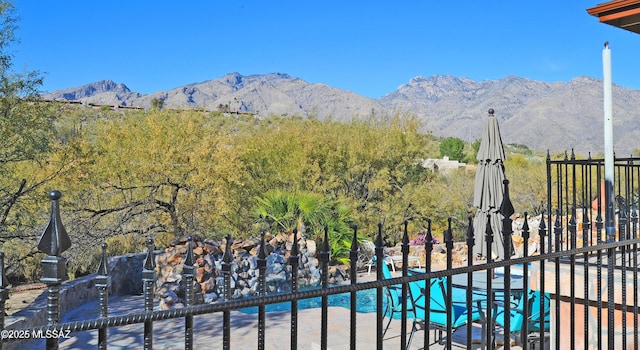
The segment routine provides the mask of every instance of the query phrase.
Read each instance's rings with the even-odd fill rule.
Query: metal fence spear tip
[[[509,180],[505,179],[503,182],[504,186],[504,193],[503,200],[500,207],[500,213],[506,218],[510,218],[515,212],[514,208],[510,199],[509,192]]]
[[[98,275],[105,276],[109,275],[109,269],[107,257],[107,247],[108,247],[107,243],[102,243],[102,254],[99,267],[97,273]]]
[[[359,226],[355,225],[351,228],[353,228],[353,234],[351,246],[351,250],[353,251],[357,251],[359,250],[359,246],[357,234],[358,227]]]
[[[49,222],[42,235],[38,244],[38,249],[46,254],[50,256],[58,256],[71,246],[71,242],[60,217],[59,203],[58,202],[62,195],[60,191],[54,190],[49,193],[49,197],[52,201],[51,208],[51,214]]]
[[[233,242],[230,234],[227,234],[225,238],[226,238],[226,243],[225,250],[223,254],[222,261],[227,264],[229,264],[233,262],[233,256],[231,252],[231,246]]]
[[[298,239],[298,233],[297,229],[294,229],[293,232],[293,240],[291,252],[291,256],[295,256],[296,258],[299,254]]]
[[[146,270],[155,270],[155,266],[154,249],[154,243],[152,238],[148,238],[147,241],[147,254],[145,259],[143,268]]]
[[[382,223],[378,223],[378,233],[376,237],[376,247],[379,248],[383,247],[384,242],[383,244],[382,229]]]
[[[474,236],[473,217],[474,216],[469,215],[468,218],[468,223],[466,236],[467,238],[467,243],[468,247],[472,247],[473,246],[475,241]]]
[[[409,244],[408,231],[408,222],[406,219],[403,224],[404,224],[404,227],[402,241],[403,245],[407,245]]]
[[[193,244],[193,236],[189,235],[188,237],[187,250],[185,261],[184,265],[189,266],[190,266],[194,265],[194,261]]]
[[[324,238],[323,247],[323,251],[328,253],[330,250],[330,246],[329,242],[328,233],[329,229],[328,226],[325,226],[324,229]]]
[[[258,253],[258,258],[261,259],[265,259],[268,255],[266,248],[265,232],[263,229],[260,234],[261,235],[260,242],[260,247]]]

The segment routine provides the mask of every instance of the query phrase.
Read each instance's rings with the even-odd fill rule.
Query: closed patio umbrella
[[[474,253],[488,258],[486,239],[487,223],[489,223],[493,234],[492,251],[492,257],[504,258],[504,247],[502,235],[502,217],[500,213],[500,207],[502,203],[504,192],[503,182],[505,178],[504,165],[505,156],[498,123],[493,109],[489,109],[479,150],[476,158],[479,161],[474,185],[474,198],[473,202],[477,210],[474,220],[474,236],[475,240]]]

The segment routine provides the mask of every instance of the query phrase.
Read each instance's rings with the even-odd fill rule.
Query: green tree
[[[14,34],[18,24],[13,3],[6,1],[0,1],[0,239],[1,248],[6,254],[6,264],[10,267],[6,273],[10,280],[22,279],[26,276],[32,278],[38,273],[34,269],[22,269],[19,262],[32,263],[38,260],[36,246],[39,228],[46,220],[48,206],[44,188],[68,165],[68,150],[63,149],[55,131],[55,121],[51,113],[51,107],[39,102],[39,89],[42,84],[42,77],[38,71],[16,72],[13,67],[13,56],[10,49],[19,41]]]
[[[461,161],[463,157],[464,141],[458,138],[454,137],[448,137],[441,142],[440,147],[440,155],[444,157],[444,156],[448,156],[452,160]]]
[[[157,110],[162,110],[164,106],[164,100],[157,98],[153,98],[151,101],[151,108]]]
[[[540,215],[546,204],[546,165],[543,158],[528,157],[521,154],[510,154],[505,161],[505,173],[510,182],[509,188],[510,192],[510,197],[515,209],[521,213],[526,211],[531,215]]]
[[[355,209],[354,218],[363,232],[375,232],[377,224],[385,214],[386,223],[401,222],[404,209],[408,203],[395,202],[391,205],[392,198],[401,198],[405,185],[422,181],[431,175],[417,163],[417,159],[433,157],[435,146],[427,137],[417,132],[419,123],[412,115],[398,115],[384,119],[356,120],[346,123],[326,121],[275,118],[263,121],[264,124],[243,136],[234,138],[238,143],[243,145],[241,158],[248,172],[246,183],[251,183],[258,197],[268,190],[278,189],[288,192],[300,190],[313,192],[340,199]]]
[[[172,112],[153,110],[147,113],[137,112],[127,113],[119,118],[98,119],[81,130],[82,141],[78,147],[82,154],[74,164],[73,172],[57,178],[58,188],[65,192],[70,210],[64,219],[69,232],[74,232],[72,239],[82,251],[70,263],[75,270],[84,268],[93,261],[88,259],[104,240],[111,237],[136,237],[138,250],[144,249],[144,240],[148,237],[167,239],[187,234],[197,234],[214,238],[223,236],[228,227],[241,227],[239,222],[230,222],[235,215],[232,208],[239,207],[234,192],[237,175],[244,172],[233,155],[238,150],[228,147],[232,142],[224,131],[216,132],[208,115],[192,111]],[[249,217],[246,222],[253,223]]]
[[[480,139],[476,139],[475,141],[471,143],[471,149],[464,158],[464,162],[470,164],[476,164],[479,162],[476,158],[480,147],[481,141]]]

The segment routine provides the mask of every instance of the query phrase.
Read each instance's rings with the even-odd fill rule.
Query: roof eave
[[[617,0],[600,4],[595,7],[587,9],[587,12],[591,15],[597,17],[601,23],[605,23],[610,25],[636,33],[640,33],[640,0]]]

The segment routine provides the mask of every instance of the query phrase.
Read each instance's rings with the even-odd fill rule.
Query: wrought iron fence
[[[589,348],[587,338],[601,349],[605,343],[608,349],[627,348],[637,349],[640,343],[638,336],[638,200],[640,196],[640,158],[633,157],[623,158],[614,157],[614,176],[611,197],[613,201],[607,201],[604,176],[605,160],[596,158],[577,159],[573,151],[560,160],[551,160],[547,154],[547,211],[555,215],[548,215],[548,227],[552,228],[543,243],[542,252],[555,257],[546,261],[554,264],[555,290],[565,281],[562,277],[562,266],[569,266],[569,294],[555,293],[555,322],[559,325],[563,312],[560,307],[565,299],[570,306],[564,313],[568,312],[573,320],[581,310],[585,320],[590,318],[596,326],[595,331],[585,322],[582,330],[577,330],[577,323],[570,323],[569,342],[573,344],[580,339],[575,334],[584,334],[585,349]],[[579,287],[576,274],[579,270],[585,277]],[[555,343],[561,343],[560,331],[555,333]],[[608,214],[612,228],[605,228]]]
[[[425,268],[420,270],[410,269],[408,223],[404,222],[401,271],[390,276],[383,263],[376,263],[376,280],[358,281],[357,262],[361,251],[356,227],[353,232],[349,284],[329,285],[328,278],[330,247],[326,229],[320,252],[321,280],[319,288],[299,290],[296,279],[301,256],[294,243],[289,260],[292,269],[291,292],[268,295],[266,287],[267,254],[264,232],[257,256],[259,297],[232,299],[230,291],[233,257],[228,243],[222,257],[221,269],[224,282],[222,301],[195,305],[193,295],[194,265],[192,239],[188,241],[182,280],[185,285],[185,307],[168,310],[154,309],[154,284],[156,276],[153,241],[149,240],[147,256],[142,267],[144,311],[120,316],[109,316],[108,289],[111,282],[105,247],[95,281],[99,294],[99,306],[94,317],[74,322],[61,322],[59,292],[66,275],[65,258],[61,255],[71,244],[61,220],[58,204],[61,194],[55,190],[50,193],[52,204],[50,221],[38,246],[47,256],[43,261],[43,281],[47,286],[47,324],[23,329],[4,329],[4,312],[0,312],[0,324],[3,337],[1,344],[12,345],[19,335],[46,338],[46,349],[57,349],[60,344],[58,334],[69,332],[98,331],[98,349],[107,349],[109,329],[132,324],[144,324],[143,348],[153,349],[154,321],[174,319],[184,319],[184,333],[180,337],[186,349],[192,349],[196,335],[193,325],[194,316],[206,314],[222,314],[222,344],[214,345],[232,349],[232,311],[249,307],[258,307],[256,348],[264,350],[267,337],[266,306],[275,303],[290,302],[290,349],[296,349],[300,343],[298,331],[298,301],[310,298],[321,297],[320,348],[328,349],[329,295],[345,293],[350,294],[350,349],[357,349],[358,318],[356,292],[366,290],[375,290],[376,316],[375,342],[377,348],[407,348],[413,345],[426,349],[438,342],[448,349],[455,345],[475,349],[473,329],[482,328],[481,348],[495,349],[496,333],[502,333],[505,340],[515,337],[522,348],[603,348],[638,348],[638,291],[637,247],[639,242],[635,201],[640,176],[634,159],[617,159],[617,194],[630,199],[626,207],[619,205],[617,220],[619,234],[614,242],[602,240],[602,214],[596,201],[594,223],[591,207],[579,216],[577,210],[596,199],[602,160],[577,160],[573,156],[560,161],[547,160],[549,209],[557,205],[556,215],[543,215],[536,230],[530,233],[530,219],[525,212],[521,224],[513,225],[511,213],[503,212],[503,232],[495,237],[489,224],[485,233],[489,252],[492,239],[504,239],[505,260],[494,261],[491,254],[482,262],[473,257],[474,231],[471,216],[466,234],[466,262],[454,264],[454,241],[450,222],[444,238],[445,266],[436,269],[431,263],[435,255],[430,223],[427,229],[424,246]],[[384,233],[380,224],[375,240],[375,262],[385,262]],[[0,252],[0,311],[8,298],[3,256]],[[387,322],[400,323],[400,334],[389,338],[385,328]],[[418,321],[424,326],[423,344],[412,344]],[[512,245],[515,226],[523,241],[517,252]],[[444,321],[439,324],[436,305],[439,301],[445,305]],[[453,338],[460,324],[466,324],[465,337]],[[538,253],[530,254],[530,242],[536,242]],[[461,317],[454,312],[460,308],[467,310]],[[502,347],[509,349],[512,342],[506,341]],[[394,312],[399,313],[399,319],[390,319]],[[443,300],[434,299],[441,290]],[[511,201],[506,190],[505,201]],[[523,323],[514,329],[515,322]]]

